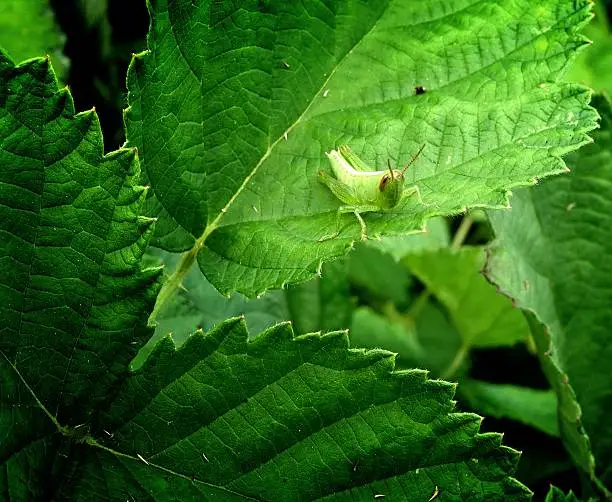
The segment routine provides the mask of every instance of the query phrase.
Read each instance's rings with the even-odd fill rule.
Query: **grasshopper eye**
[[[384,174],[381,179],[379,183],[379,189],[381,192],[384,191],[391,177],[389,174]]]

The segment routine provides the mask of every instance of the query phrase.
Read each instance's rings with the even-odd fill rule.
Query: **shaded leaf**
[[[428,220],[425,232],[412,235],[400,236],[390,236],[382,237],[381,240],[370,240],[366,241],[366,245],[380,250],[391,255],[396,261],[400,261],[406,254],[440,249],[450,246],[450,238],[448,226],[444,217],[433,217]]]
[[[77,500],[92,497],[92,485],[102,491],[94,493],[98,498],[142,498],[151,482],[150,477],[165,474],[183,489],[226,491],[246,497],[268,500],[313,500],[328,495],[340,500],[371,499],[375,493],[404,500],[406,492],[418,499],[429,498],[437,486],[451,496],[478,500],[507,496],[528,499],[528,492],[505,474],[516,460],[516,453],[499,445],[499,434],[477,435],[480,419],[477,415],[452,413],[453,384],[426,379],[424,372],[416,370],[392,373],[394,356],[385,351],[348,351],[346,333],[294,337],[288,324],[277,326],[247,342],[244,320],[236,319],[225,322],[207,335],[194,334],[177,353],[169,339],[161,340],[141,370],[128,379],[99,426],[113,435],[99,439],[107,450],[92,449],[89,457],[81,464],[73,495]],[[156,485],[158,498],[166,500],[175,486],[168,482]],[[107,466],[104,487],[99,481],[100,465]]]
[[[420,344],[414,329],[410,331],[400,324],[394,322],[366,307],[360,307],[354,312],[350,333],[351,342],[353,346],[367,348],[380,348],[397,353],[399,357],[398,365],[405,368],[412,368],[419,367],[427,369],[423,364],[426,358],[423,348]]]
[[[612,143],[612,113],[609,103],[598,97],[595,102],[602,116],[601,130],[595,134],[595,143],[566,160],[573,170],[569,175],[548,181],[533,189],[520,191],[512,199],[512,211],[489,213],[497,237],[489,266],[489,276],[523,308],[534,312],[537,319],[531,319],[540,357],[552,386],[557,390],[560,402],[561,433],[575,461],[593,478],[594,473],[591,453],[581,431],[583,424],[590,439],[598,468],[597,472],[608,486],[612,481],[612,424],[608,418],[612,406],[612,378],[607,361],[612,357],[612,345],[610,341],[612,290],[610,283],[612,276],[612,165],[610,154]]]
[[[296,333],[303,334],[320,331],[324,332],[345,329],[349,327],[355,302],[350,293],[350,285],[348,279],[348,263],[346,259],[323,265],[322,276],[302,284],[289,287],[285,293],[285,297],[292,322]]]
[[[551,486],[549,491],[546,497],[545,502],[579,502],[578,498],[571,490],[566,494],[561,490],[557,487]]]
[[[49,473],[74,461],[57,455],[62,443],[78,441],[96,419],[95,410],[109,400],[119,381],[127,375],[129,362],[152,333],[145,325],[157,293],[159,270],[141,270],[140,259],[152,233],[152,220],[139,216],[139,206],[146,190],[133,184],[139,172],[134,150],[119,150],[104,157],[100,127],[95,112],[75,114],[72,98],[66,89],[59,89],[47,59],[34,59],[16,67],[0,50],[0,233],[2,266],[0,270],[0,408],[0,494],[15,500],[49,500]]]
[[[462,337],[445,311],[439,304],[430,300],[420,310],[414,321],[414,325],[417,333],[419,342],[422,346],[426,355],[426,369],[431,370],[435,375],[440,376],[448,373],[458,355],[462,349]],[[458,378],[464,370],[466,365],[462,363],[453,371],[453,375]]]
[[[568,474],[575,475],[575,467],[568,455],[562,444],[557,445],[551,437],[549,441],[545,441],[538,444],[536,448],[527,448],[522,451],[516,475],[519,480],[528,486],[532,486],[545,480],[549,480],[561,476],[567,477]]]
[[[462,381],[459,387],[461,396],[466,399],[473,409],[484,415],[515,420],[535,428],[552,436],[559,436],[557,421],[557,402],[555,392],[548,390],[534,389],[512,385],[496,384],[477,380],[467,379]]]
[[[571,66],[567,76],[567,80],[579,82],[585,84],[599,92],[606,92],[608,96],[612,96],[612,35],[607,18],[605,5],[603,1],[599,0],[595,4],[595,15],[584,31],[585,36],[593,42],[593,46],[587,51],[582,51]]]
[[[407,255],[403,261],[408,267],[428,288],[447,309],[456,327],[461,334],[465,348],[478,347],[489,347],[510,345],[525,339],[530,332],[520,311],[516,310],[507,298],[497,293],[494,287],[479,273],[485,262],[484,248],[476,247],[464,247],[458,250],[446,249],[421,254]]]
[[[393,302],[397,304],[405,303],[408,299],[408,289],[412,281],[409,272],[390,255],[373,247],[359,244],[349,256],[349,273],[351,282],[364,289],[379,300]]]
[[[219,294],[217,290],[201,276],[200,272],[194,268],[186,276],[179,291],[156,317],[155,334],[140,351],[137,357],[132,363],[134,367],[139,367],[159,340],[169,334],[177,346],[181,346],[192,333],[198,329],[209,330],[229,317],[244,315],[250,332],[258,333],[279,322],[290,319],[290,307],[283,293],[279,291],[270,291],[260,298],[248,299],[236,292],[228,298]],[[178,256],[158,250],[151,255],[152,263],[158,265],[160,257],[166,267],[170,269],[178,263]]]
[[[75,114],[69,91],[58,89],[47,60],[33,60],[17,67],[0,51],[0,229],[3,243],[0,273],[0,493],[7,500],[278,500],[311,500],[325,496],[339,500],[371,499],[375,494],[402,499],[409,493],[422,500],[443,492],[447,497],[480,500],[509,497],[526,501],[531,493],[511,476],[519,453],[501,445],[501,434],[479,434],[480,416],[453,412],[453,384],[427,379],[424,371],[394,371],[394,356],[386,351],[349,350],[346,333],[294,337],[289,324],[280,324],[249,341],[244,319],[229,319],[207,334],[196,333],[177,351],[169,336],[160,341],[139,371],[129,372],[129,362],[151,333],[146,324],[157,290],[159,269],[142,269],[142,256],[152,232],[152,220],[138,216],[144,189],[133,184],[139,170],[133,150],[121,150],[105,156],[95,113]]]

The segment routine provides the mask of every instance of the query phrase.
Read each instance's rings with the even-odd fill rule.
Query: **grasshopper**
[[[357,218],[361,228],[361,240],[367,239],[366,226],[360,213],[385,211],[396,207],[403,198],[418,193],[418,187],[404,188],[404,174],[407,168],[414,162],[424,149],[424,143],[417,153],[413,156],[402,170],[393,169],[388,160],[388,171],[374,171],[361,160],[347,145],[343,145],[338,149],[326,153],[336,178],[321,169],[318,174],[320,181],[327,186],[336,197],[345,204],[338,209],[338,223],[341,214],[353,212]],[[341,231],[337,230],[334,234],[320,238],[319,242],[335,238]]]

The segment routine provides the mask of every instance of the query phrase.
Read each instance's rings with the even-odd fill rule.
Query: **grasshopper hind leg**
[[[379,207],[373,205],[363,204],[359,197],[355,192],[354,188],[338,180],[324,171],[320,170],[318,174],[321,182],[325,184],[338,199],[346,205],[338,207],[336,222],[336,230],[333,234],[322,237],[317,241],[322,242],[333,239],[338,237],[341,232],[342,228],[340,228],[341,220],[341,215],[347,213],[354,213],[360,225],[361,231],[361,240],[367,240],[366,224],[360,214],[361,213],[372,211],[380,211]]]

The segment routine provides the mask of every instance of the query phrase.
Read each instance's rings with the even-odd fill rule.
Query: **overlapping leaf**
[[[471,407],[484,415],[499,418],[509,418],[524,423],[553,436],[559,436],[557,420],[557,400],[554,392],[550,390],[542,390],[512,385],[496,384],[478,380],[466,379],[460,383],[461,396],[468,401]]]
[[[595,1],[594,17],[583,32],[594,44],[589,50],[581,52],[572,65],[566,78],[571,81],[575,81],[589,86],[597,92],[605,92],[608,96],[612,96],[612,35],[606,13],[606,2]]]
[[[393,322],[387,318],[366,307],[360,307],[354,312],[350,333],[350,337],[353,345],[368,348],[382,348],[395,352],[399,356],[398,363],[405,368],[430,368],[424,365],[426,359],[426,353],[420,343],[415,329],[409,329],[397,322]]]
[[[140,366],[157,342],[162,338],[170,334],[177,346],[182,345],[191,334],[198,329],[208,330],[229,317],[244,315],[250,332],[256,334],[281,321],[291,319],[295,322],[297,316],[308,316],[312,314],[309,304],[301,298],[295,300],[301,303],[292,309],[290,291],[270,291],[260,298],[248,299],[237,293],[227,297],[220,295],[216,289],[204,279],[199,271],[194,268],[184,278],[181,289],[164,308],[156,318],[155,333],[133,362],[134,367]],[[163,261],[167,271],[172,269],[178,261],[178,256],[158,250],[150,250],[154,252],[146,257],[156,264]],[[316,326],[312,329],[303,331],[298,329],[299,334],[322,329]],[[307,285],[299,285],[300,289]]]
[[[0,238],[1,246],[0,291],[0,485],[4,497],[17,500],[42,499],[53,467],[61,470],[64,460],[56,456],[59,445],[85,432],[94,418],[94,410],[108,399],[119,380],[127,374],[129,361],[151,334],[145,323],[156,297],[157,270],[141,271],[139,261],[152,233],[151,220],[138,215],[144,188],[133,185],[133,178],[139,176],[134,150],[122,150],[103,157],[102,139],[96,115],[92,111],[75,115],[72,99],[66,88],[59,90],[47,59],[36,59],[17,67],[0,50]]]
[[[473,414],[452,414],[452,384],[427,379],[422,370],[392,373],[394,356],[386,351],[347,351],[347,336],[343,332],[294,338],[289,324],[278,325],[248,342],[244,322],[236,318],[219,326],[207,335],[194,334],[177,353],[169,338],[159,344],[141,370],[129,378],[99,426],[110,434],[101,440],[107,450],[92,450],[79,472],[72,494],[77,499],[142,499],[150,491],[151,478],[158,476],[171,480],[157,484],[158,500],[166,500],[175,488],[199,497],[213,488],[220,500],[231,500],[236,496],[270,501],[313,500],[328,496],[335,500],[370,500],[377,494],[392,499],[428,499],[438,487],[450,497],[478,500],[507,496],[521,499],[529,496],[524,488],[505,474],[516,459],[514,452],[499,445],[499,434],[476,434],[481,419]],[[100,476],[100,464],[106,469],[104,477]]]
[[[326,264],[323,268],[321,276],[302,284],[290,287],[285,291],[285,297],[293,325],[296,333],[301,334],[320,331],[325,332],[346,329],[350,326],[351,318],[354,307],[354,300],[351,296],[347,260],[340,260],[333,263]]]
[[[333,0],[212,2],[153,0],[148,52],[135,57],[129,75],[129,105],[126,120],[129,145],[137,146],[155,196],[149,200],[149,211],[159,217],[157,244],[169,250],[191,250],[207,278],[224,294],[235,290],[251,295],[314,275],[322,262],[345,253],[360,231],[353,214],[343,215],[340,237],[321,242],[320,238],[335,231],[338,201],[317,179],[317,169],[327,167],[324,152],[346,142],[372,166],[402,165],[424,143],[425,151],[407,173],[407,185],[418,185],[422,199],[407,198],[391,212],[365,214],[369,234],[405,234],[417,230],[431,213],[450,214],[468,206],[505,204],[507,189],[565,169],[560,156],[584,143],[597,115],[588,107],[589,93],[575,85],[556,83],[574,52],[585,43],[576,31],[590,18],[588,0],[570,1],[545,0],[535,5],[529,0],[490,2],[436,0],[431,2]]]
[[[68,90],[59,90],[46,58],[16,66],[0,51],[0,229],[2,241],[0,276],[0,492],[5,500],[313,500],[319,498],[354,500],[384,495],[390,499],[430,499],[434,493],[469,500],[528,499],[529,491],[510,476],[519,454],[501,445],[500,434],[479,434],[480,416],[453,412],[453,384],[428,379],[423,371],[394,372],[394,355],[384,351],[349,350],[346,332],[295,337],[288,324],[278,325],[249,342],[243,319],[228,320],[206,335],[195,333],[178,352],[169,338],[163,338],[138,372],[128,372],[129,362],[152,332],[145,324],[158,288],[159,270],[142,268],[141,259],[152,232],[151,220],[138,216],[144,189],[133,184],[139,168],[133,150],[121,150],[104,157],[99,127],[94,113],[75,114]]]
[[[486,281],[480,272],[485,262],[484,248],[479,247],[465,247],[458,250],[446,249],[427,253],[408,255],[403,260],[408,267],[446,307],[463,339],[464,350],[468,350],[472,347],[489,347],[511,345],[525,339],[529,333],[527,325],[520,312],[516,310],[508,299],[496,292],[494,287]]]
[[[448,247],[450,244],[450,237],[447,223],[444,217],[434,217],[427,221],[425,232],[417,234],[402,236],[388,236],[379,240],[372,240],[366,241],[366,245],[380,250],[391,255],[396,261],[400,261],[403,257],[410,253],[416,253],[431,250],[436,250]]]
[[[535,188],[518,192],[512,199],[512,212],[491,212],[490,217],[498,239],[491,258],[490,277],[523,308],[531,310],[544,325],[539,330],[535,321],[538,349],[551,383],[559,393],[561,430],[575,461],[593,476],[593,465],[587,443],[579,438],[582,425],[590,438],[598,468],[597,472],[608,486],[612,483],[612,431],[609,416],[612,406],[612,379],[607,361],[612,357],[612,345],[610,341],[612,290],[610,283],[612,275],[612,163],[610,159],[612,144],[612,112],[607,101],[600,97],[596,102],[602,116],[601,130],[594,135],[595,143],[566,159],[572,171],[569,175],[548,181]]]
[[[544,502],[580,502],[577,496],[571,491],[567,495],[561,490],[557,487],[551,486]]]
[[[410,274],[405,267],[395,261],[391,255],[379,249],[359,243],[350,255],[349,262],[349,270],[351,282],[366,291],[374,298],[393,302],[397,304],[406,303],[408,298],[408,289],[412,281]]]

